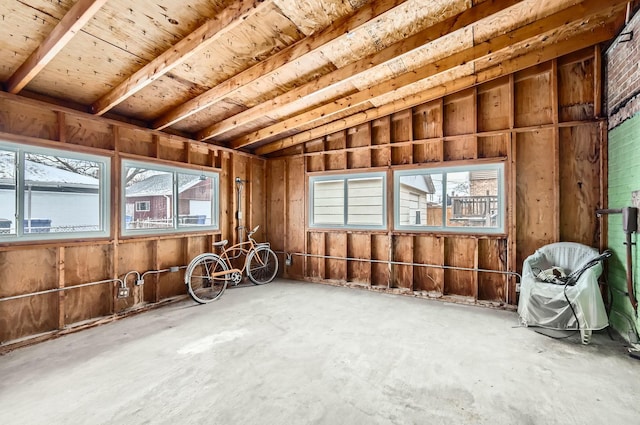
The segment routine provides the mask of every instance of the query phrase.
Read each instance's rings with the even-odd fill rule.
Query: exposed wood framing
[[[413,72],[404,74],[388,82],[384,82],[349,96],[337,100],[249,134],[238,139],[234,142],[234,146],[247,146],[314,122],[326,118],[390,92],[396,89],[435,75],[458,66],[472,62],[500,51],[536,35],[550,33],[568,22],[572,22],[577,17],[581,17],[582,28],[594,25],[593,29],[601,26],[602,21],[591,15],[595,14],[602,15],[602,6],[599,0],[589,0],[560,11],[540,20],[513,30],[503,35],[489,39],[442,59],[433,62]],[[623,7],[625,2],[621,0],[614,0],[611,4],[610,14]]]
[[[28,58],[13,74],[6,83],[6,90],[10,93],[18,93],[56,56],[75,35],[95,14],[108,0],[78,0],[71,8],[49,35],[40,43],[36,49]]]
[[[128,77],[112,90],[106,94],[91,106],[92,113],[100,116],[116,105],[154,81],[208,45],[221,35],[232,30],[236,26],[241,23],[249,16],[269,4],[273,0],[242,0],[231,4],[213,19],[209,20],[192,33],[177,43],[171,48],[160,55],[132,75]]]

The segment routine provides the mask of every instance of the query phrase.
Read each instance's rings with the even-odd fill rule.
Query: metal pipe
[[[636,299],[635,294],[633,279],[633,274],[632,247],[633,245],[632,240],[632,236],[631,232],[626,232],[626,238],[625,242],[626,248],[626,275],[627,287],[629,298],[633,308],[637,316],[637,311],[638,303]]]
[[[521,275],[516,272],[508,271],[502,271],[486,269],[461,267],[457,266],[452,266],[433,264],[425,264],[421,263],[405,262],[386,260],[367,259],[348,257],[344,257],[321,255],[317,254],[293,253],[289,253],[282,251],[276,251],[284,254],[289,258],[293,255],[307,257],[342,260],[375,263],[379,263],[391,265],[398,265],[445,269],[465,271],[473,271],[513,276],[517,276],[519,283],[522,279]],[[506,303],[509,303],[509,296],[508,285],[505,292],[506,296]]]
[[[121,279],[115,278],[117,279],[110,279],[69,286],[61,288],[57,288],[25,294],[1,298],[0,297],[0,302],[24,298],[51,293],[61,292],[67,290],[96,285],[105,283],[114,282],[118,282],[123,287],[124,283]]]

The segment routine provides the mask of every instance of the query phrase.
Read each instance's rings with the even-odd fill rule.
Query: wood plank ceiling
[[[6,91],[68,102],[91,113],[129,118],[153,128],[260,154],[271,153],[380,117],[612,38],[623,24],[629,1],[615,0],[235,0],[22,0],[0,2],[0,78]]]

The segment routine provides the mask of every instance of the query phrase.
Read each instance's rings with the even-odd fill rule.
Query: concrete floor
[[[592,345],[581,346],[576,337],[557,341],[517,326],[514,313],[322,285],[277,281],[266,286],[230,289],[214,304],[199,306],[187,301],[0,356],[0,424],[427,424],[640,424],[640,378],[638,361],[628,357],[621,341],[611,341],[605,332],[596,334]]]

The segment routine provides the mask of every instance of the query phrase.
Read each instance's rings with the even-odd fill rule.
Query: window
[[[504,229],[505,206],[504,197],[504,164],[494,164],[414,170],[400,170],[394,172],[395,214],[395,228],[399,230],[438,230],[458,232],[489,233],[502,233]]]
[[[123,216],[122,233],[126,235],[188,230],[206,230],[217,229],[218,205],[218,173],[200,172],[188,169],[127,160],[122,161],[122,181],[125,188],[123,195]]]
[[[110,158],[51,149],[0,142],[0,240],[32,240],[86,237],[104,237],[109,235],[109,186]]]
[[[338,227],[361,228],[386,228],[386,202],[385,195],[386,175],[382,173],[368,173],[366,174],[358,174],[310,177],[309,183],[310,187],[310,226],[318,228],[333,228]]]
[[[135,203],[135,211],[140,212],[146,212],[150,211],[150,202],[148,201],[140,201]]]

